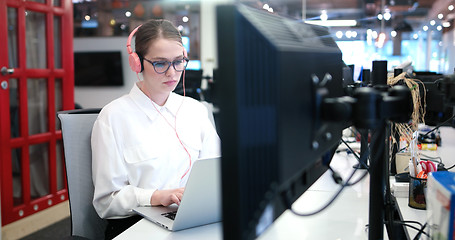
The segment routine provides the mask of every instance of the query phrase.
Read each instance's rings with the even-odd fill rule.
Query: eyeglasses
[[[182,72],[187,66],[189,60],[188,58],[184,58],[177,60],[171,61],[173,62],[167,61],[156,61],[152,62],[152,61],[145,58],[144,59],[144,60],[152,64],[154,68],[154,69],[158,74],[162,74],[166,72],[167,72],[171,65],[171,63],[176,72]]]

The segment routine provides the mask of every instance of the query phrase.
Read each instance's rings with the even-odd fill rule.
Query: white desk
[[[334,202],[331,206],[319,214],[309,217],[297,217],[289,211],[285,211],[258,239],[263,240],[285,240],[294,239],[299,240],[312,239],[368,239],[368,233],[365,227],[368,223],[369,213],[369,178],[368,176],[359,183],[351,187],[347,187]],[[171,240],[208,239],[214,240],[222,239],[222,223],[217,223],[176,232],[171,232],[143,219],[118,236],[115,240],[128,239],[162,239]],[[328,171],[292,205],[298,212],[309,212],[318,209],[329,200],[340,187],[333,182],[330,171]],[[345,180],[353,170],[352,166],[358,162],[352,155],[342,153],[335,156],[331,164],[332,168],[338,171]],[[401,213],[405,220],[418,220],[425,224],[426,215],[424,210],[417,210],[407,206],[407,198],[398,198]],[[450,129],[442,135],[443,146],[455,146],[455,129]],[[449,153],[444,151],[440,153],[449,167],[448,159]],[[364,170],[359,170],[353,179],[361,176]],[[410,230],[410,235],[415,236],[417,231]],[[385,230],[383,238],[387,239],[387,234]],[[447,148],[440,148],[442,150]]]
[[[427,151],[421,152],[427,155],[433,157],[439,156],[442,160],[445,165],[445,167],[449,167],[455,164],[455,129],[450,127],[441,127],[441,137],[442,141],[441,146],[435,151]],[[408,206],[408,197],[396,198],[398,204],[400,213],[403,219],[401,220],[411,220],[420,222],[423,226],[427,221],[427,215],[425,210],[421,210],[412,208]],[[408,236],[411,240],[414,238],[418,231],[411,228],[406,228]],[[424,230],[428,233],[428,227]],[[454,169],[449,170],[454,172]],[[418,225],[414,225],[414,226],[418,227]]]
[[[289,211],[284,212],[259,238],[264,240],[268,239],[272,240],[287,239],[336,239],[364,239],[368,238],[368,234],[365,230],[365,226],[368,222],[368,213],[369,187],[368,176],[362,182],[352,187],[347,188],[331,206],[321,213],[310,217],[299,217],[294,215]],[[127,239],[171,239],[175,240],[198,239],[222,239],[222,223],[217,223],[176,232],[170,232],[144,219],[143,219],[117,237],[116,240]],[[326,172],[319,180],[296,201],[293,205],[297,211],[307,212],[318,209],[331,198],[339,186],[333,182],[330,172]],[[352,155],[341,154],[332,160],[332,166],[339,171],[344,179],[354,170],[352,166],[358,162],[355,159]],[[360,176],[363,170],[360,170],[355,174]]]

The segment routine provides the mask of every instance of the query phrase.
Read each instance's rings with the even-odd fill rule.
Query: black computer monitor
[[[202,70],[185,70],[185,75],[182,74],[181,78],[179,83],[174,91],[175,92],[179,94],[183,95],[183,79],[182,81],[183,75],[185,78],[185,95],[193,98],[197,100],[202,100],[201,97],[201,84],[202,80],[203,72]]]
[[[75,86],[120,86],[124,85],[121,51],[95,51],[93,52],[74,52]]]
[[[339,144],[343,126],[322,121],[319,111],[322,98],[343,96],[342,79],[342,54],[326,28],[305,24],[300,21],[288,19],[263,11],[254,9],[241,5],[217,5],[218,72],[216,94],[219,101],[219,117],[222,157],[221,170],[222,174],[223,224],[224,239],[252,239],[261,234],[287,207],[284,200],[293,202],[315,181],[326,171],[328,162],[323,156]]]

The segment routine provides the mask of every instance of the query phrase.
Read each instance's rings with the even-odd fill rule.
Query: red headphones
[[[129,63],[130,67],[134,72],[139,73],[143,71],[142,62],[142,61],[138,54],[132,50],[131,45],[131,41],[134,35],[137,31],[142,25],[140,25],[134,29],[130,34],[127,41],[127,49],[129,56]]]
[[[131,42],[133,37],[137,31],[142,25],[140,25],[134,29],[130,34],[127,41],[127,49],[129,56],[129,63],[130,67],[134,72],[139,73],[143,71],[142,61],[142,57],[132,50],[131,46]],[[183,48],[183,54],[185,58],[188,58],[188,56],[187,52],[185,48]]]

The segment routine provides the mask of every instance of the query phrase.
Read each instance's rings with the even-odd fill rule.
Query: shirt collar
[[[183,97],[173,92],[171,92],[164,106],[162,107],[166,107],[175,117],[180,107],[183,102]]]
[[[133,100],[139,107],[153,122],[159,114],[156,110],[161,110],[164,108],[169,112],[175,117],[180,106],[183,100],[181,96],[173,92],[171,92],[164,106],[160,106],[152,101],[147,95],[140,90],[136,83],[135,83],[129,94]],[[156,109],[152,106],[155,105]]]

